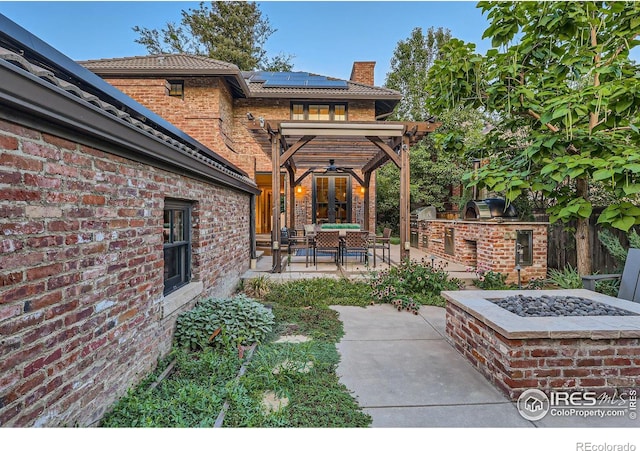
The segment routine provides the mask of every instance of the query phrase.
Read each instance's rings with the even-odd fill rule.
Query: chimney
[[[351,81],[371,86],[374,86],[374,73],[375,61],[371,61],[367,62],[354,62],[350,78]]]

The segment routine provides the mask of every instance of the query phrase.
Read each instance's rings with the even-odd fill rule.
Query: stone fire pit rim
[[[475,290],[445,291],[441,293],[445,299],[495,330],[507,339],[562,338],[614,339],[625,338],[640,338],[640,316],[634,316],[532,317],[521,317],[502,308],[487,299],[504,298],[518,294],[526,296],[576,296],[624,309],[640,315],[640,304],[608,296],[585,289],[572,289],[568,290]]]

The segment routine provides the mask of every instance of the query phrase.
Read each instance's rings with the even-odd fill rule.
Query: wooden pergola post
[[[399,206],[400,210],[400,256],[402,260],[410,258],[410,177],[409,154],[409,138],[405,135],[402,140],[402,144],[400,147],[400,157],[401,161],[400,170],[400,202]]]
[[[272,198],[273,202],[272,215],[272,235],[271,240],[272,244],[271,248],[272,254],[272,271],[278,273],[282,271],[280,232],[280,133],[276,132],[272,139]]]
[[[369,230],[370,226],[370,183],[372,171],[368,171],[364,173],[364,187],[365,191],[363,196],[364,202],[363,200],[364,216],[364,229],[373,233],[377,232],[375,230],[371,231]]]
[[[295,174],[294,169],[289,165],[285,165],[288,174],[289,182],[288,202],[290,211],[289,212],[289,218],[288,225],[289,229],[295,229],[296,225],[296,214],[295,210],[296,208],[295,187],[296,189],[295,180]]]

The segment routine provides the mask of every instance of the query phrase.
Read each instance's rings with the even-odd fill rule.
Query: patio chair
[[[337,267],[339,264],[339,259],[341,246],[340,243],[339,230],[327,231],[321,231],[316,231],[313,246],[314,262],[317,269],[317,262],[318,252],[333,253]]]
[[[595,285],[597,281],[616,279],[620,279],[620,286],[617,297],[626,300],[636,302],[640,302],[640,249],[630,248],[628,253],[622,274],[599,274],[582,276],[583,287],[595,292]]]
[[[360,261],[364,260],[365,264],[368,264],[369,238],[369,231],[355,231],[347,230],[344,240],[344,244],[342,250],[342,259],[343,263],[350,253],[355,254],[360,256]]]
[[[371,242],[370,246],[373,250],[374,254],[374,268],[376,265],[376,260],[375,253],[376,249],[382,249],[383,264],[385,261],[385,249],[387,252],[387,262],[390,266],[390,246],[391,228],[384,228],[382,236],[376,236]]]
[[[304,250],[305,260],[305,264],[307,268],[309,265],[309,255],[311,251],[310,241],[310,237],[305,234],[303,230],[290,230],[289,236],[289,240],[288,253],[291,254],[296,255],[296,251],[300,250]]]

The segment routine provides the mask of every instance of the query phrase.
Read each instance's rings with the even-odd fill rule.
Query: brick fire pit
[[[447,301],[446,312],[446,329],[449,340],[485,377],[514,401],[528,388],[537,388],[543,391],[555,389],[587,390],[612,393],[617,389],[637,388],[640,384],[640,316],[522,317],[508,311],[488,299],[500,299],[519,294],[530,296],[550,295],[555,296],[575,296],[614,306],[640,315],[640,304],[626,301],[586,290],[492,291],[472,290],[442,292]]]

